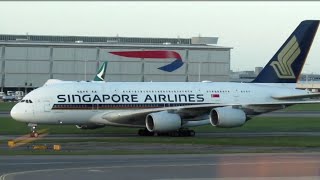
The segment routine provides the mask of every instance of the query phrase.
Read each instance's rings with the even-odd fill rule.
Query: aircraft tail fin
[[[102,64],[97,72],[97,73],[93,81],[105,81],[105,74],[107,67],[107,61]]]
[[[319,20],[304,20],[299,25],[289,37],[272,58],[257,77],[251,82],[256,83],[296,83],[302,70],[304,64],[310,48],[319,25]]]

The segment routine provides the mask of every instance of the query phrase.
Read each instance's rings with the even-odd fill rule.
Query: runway
[[[320,153],[306,153],[284,154],[247,154],[217,155],[138,155],[104,156],[23,156],[1,157],[0,166],[0,180],[22,179],[24,180],[39,179],[54,180],[75,179],[79,180],[86,179],[113,179],[166,180],[171,179],[178,180],[182,179],[193,180],[223,179],[232,180],[271,179],[269,180],[283,179],[287,180],[292,179],[310,180],[320,178]]]

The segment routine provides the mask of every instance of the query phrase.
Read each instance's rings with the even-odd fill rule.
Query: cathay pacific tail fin
[[[99,70],[98,70],[96,75],[93,81],[105,81],[105,74],[107,67],[107,62],[105,62],[100,66]]]

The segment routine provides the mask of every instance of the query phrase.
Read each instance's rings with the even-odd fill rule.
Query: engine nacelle
[[[77,125],[75,126],[79,129],[96,129],[105,127],[105,125],[93,124],[85,124],[81,125]]]
[[[168,111],[161,111],[163,112],[152,113],[147,115],[146,118],[146,126],[149,132],[167,132],[177,130],[180,128],[181,128],[181,118],[178,114],[170,113],[166,112]]]
[[[213,126],[225,128],[238,127],[243,125],[246,121],[246,116],[245,112],[239,109],[234,109],[230,107],[223,107],[219,108],[215,108],[210,111],[210,116],[209,114],[210,121]]]

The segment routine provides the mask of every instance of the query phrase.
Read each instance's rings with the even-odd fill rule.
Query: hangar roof
[[[185,48],[216,49],[220,48],[227,49],[232,49],[229,47],[217,46],[218,37],[195,37],[187,39],[188,38],[156,38],[134,37],[109,37],[87,36],[60,36],[38,35],[0,35],[0,45],[15,46],[53,46],[92,47],[111,47],[144,48]],[[210,45],[204,44],[212,42]]]
[[[232,49],[231,47],[227,47],[214,45],[170,45],[148,44],[121,44],[115,43],[117,44],[111,43],[113,44],[99,43],[54,43],[46,42],[48,43],[42,42],[29,42],[31,41],[25,42],[1,42],[0,40],[0,45],[11,46],[16,46],[14,47],[21,46],[42,46],[49,47],[47,46],[60,47],[68,47],[89,48],[97,47],[122,48],[165,48],[190,49]]]

